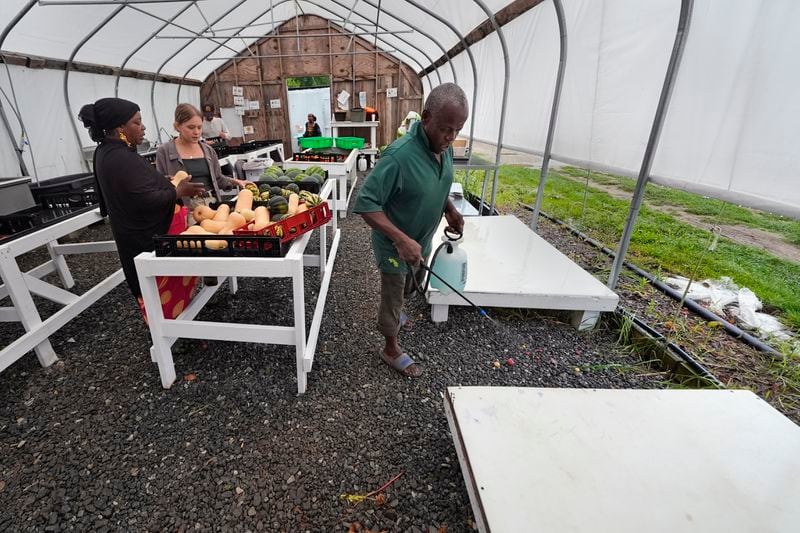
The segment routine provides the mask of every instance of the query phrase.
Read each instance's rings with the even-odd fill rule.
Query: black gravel
[[[425,369],[422,379],[403,379],[378,360],[381,339],[374,327],[378,298],[378,276],[369,247],[369,230],[357,215],[341,221],[342,240],[328,297],[318,350],[305,395],[297,396],[293,348],[212,341],[205,350],[190,342],[175,359],[178,381],[169,391],[161,388],[156,365],[149,358],[149,334],[126,287],[121,285],[50,338],[61,360],[44,370],[31,352],[0,375],[0,531],[217,531],[345,531],[354,524],[377,530],[426,532],[446,525],[449,532],[471,530],[472,512],[442,405],[445,386],[475,385],[608,388],[648,388],[661,386],[655,378],[618,368],[637,362],[603,329],[581,334],[555,316],[497,311],[500,328],[465,307],[451,308],[447,324],[430,323],[428,307],[419,298],[408,306],[414,329],[402,335],[403,345]],[[241,279],[237,295],[220,289],[199,318],[288,325],[292,310],[289,280]],[[118,267],[114,253],[68,258],[81,293]],[[340,497],[344,494],[364,494],[376,489],[400,473],[404,474],[385,491],[386,501],[367,500],[355,506]],[[22,331],[18,325],[0,323],[0,345],[9,344]],[[80,233],[80,240],[110,239],[108,228],[102,224]],[[41,250],[22,259],[29,269],[47,258]],[[307,288],[307,324],[311,319],[316,292]],[[307,287],[319,284],[318,270],[306,269]],[[43,302],[44,316],[58,308]]]

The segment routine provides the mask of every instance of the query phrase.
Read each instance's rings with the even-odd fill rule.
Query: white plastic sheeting
[[[22,117],[29,136],[39,180],[85,171],[86,167],[82,164],[82,146],[93,146],[93,142],[77,116],[81,106],[103,97],[113,96],[115,78],[111,76],[73,72],[69,76],[71,109],[67,109],[63,95],[64,70],[33,69],[11,65],[10,69]],[[140,106],[147,130],[144,136],[153,142],[157,137],[153,124],[154,112],[150,104],[151,81],[123,77],[120,81],[119,96],[135,102]],[[155,97],[159,122],[171,130],[177,98],[177,84],[157,83]],[[15,176],[20,174],[18,161],[15,155],[6,156],[6,148],[11,146],[4,128],[0,128],[0,143],[3,147],[3,156],[0,162],[0,176]],[[181,94],[181,100],[199,105],[199,87],[183,87]],[[8,105],[3,102],[17,140],[22,132]],[[4,66],[0,66],[0,86],[11,97],[10,89]],[[24,157],[31,176],[34,168],[30,149],[26,148]],[[81,141],[81,147],[77,143],[70,121],[77,124]]]
[[[695,0],[687,44],[652,169],[655,181],[800,217],[800,187],[796,186],[800,157],[800,101],[792,93],[800,78],[796,52],[800,47],[800,3],[793,0]],[[203,79],[221,64],[213,58],[228,58],[269,31],[271,21],[281,22],[301,13],[350,21],[337,23],[352,31],[364,31],[378,22],[383,30],[415,30],[414,34],[380,35],[376,44],[416,68],[422,68],[459,42],[459,36],[424,8],[447,19],[463,37],[486,19],[486,14],[476,2],[451,0],[382,2],[379,15],[376,0],[206,0],[195,3],[183,2],[118,6],[33,6],[2,43],[2,50],[65,59],[75,53],[75,60]],[[552,156],[630,175],[638,173],[675,36],[681,0],[563,0],[569,41],[565,81]],[[547,0],[503,28],[510,52],[511,70],[508,115],[504,136],[505,144],[540,153],[544,147],[559,53],[558,30],[552,1]],[[497,141],[504,79],[503,60],[498,35],[492,35],[472,47],[480,82],[474,117],[477,139]],[[458,82],[472,94],[473,74],[466,52],[453,59]],[[3,27],[27,4],[28,0],[4,0],[0,23]],[[215,41],[154,39],[150,35],[206,36],[207,23],[216,30]],[[453,78],[448,64],[427,77],[429,87]],[[510,0],[484,0],[493,13],[508,5]],[[78,50],[76,46],[97,28],[96,33]],[[239,33],[244,39],[227,37]]]
[[[793,93],[800,82],[800,70],[795,51],[800,50],[800,34],[789,29],[800,25],[800,3],[784,0],[753,0],[731,3],[708,0],[696,0],[687,43],[651,174],[655,182],[800,217],[800,149],[800,102]],[[651,0],[647,2],[570,0],[564,2],[569,41],[566,72],[552,157],[635,176],[639,170],[675,36],[680,2],[672,0]],[[504,145],[540,153],[544,148],[559,56],[558,28],[552,3],[546,2],[502,28],[510,50],[511,70],[508,119],[504,135]],[[475,138],[496,142],[503,76],[499,39],[493,35],[471,47],[480,72]],[[460,84],[471,94],[470,66],[465,53],[456,59]]]

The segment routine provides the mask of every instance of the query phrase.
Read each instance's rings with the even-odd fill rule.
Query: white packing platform
[[[357,149],[352,149],[346,159],[342,163],[311,161],[284,161],[283,166],[284,171],[291,168],[297,168],[304,170],[313,166],[317,166],[328,172],[328,178],[337,180],[338,184],[338,192],[334,195],[335,199],[330,201],[333,209],[339,212],[340,218],[345,218],[350,200],[357,182],[358,176],[356,170],[356,165],[359,152]]]
[[[116,244],[112,241],[65,244],[59,244],[58,239],[104,219],[96,208],[75,215],[9,241],[0,245],[0,298],[10,297],[12,306],[0,307],[0,322],[21,322],[26,333],[0,351],[0,371],[5,369],[31,350],[35,351],[41,366],[48,367],[58,359],[49,341],[50,336],[124,280],[121,268],[82,295],[78,295],[66,290],[74,287],[74,281],[65,259],[66,255],[116,251]],[[21,271],[17,261],[18,257],[41,246],[45,246],[52,259],[26,272]],[[65,306],[45,320],[41,318],[33,299],[34,295]],[[57,273],[63,288],[44,281],[40,279],[53,272]]]
[[[545,240],[514,216],[484,216],[480,217],[465,217],[464,240],[459,246],[468,253],[468,273],[464,295],[480,307],[526,308],[573,311],[572,323],[581,330],[593,328],[601,312],[614,310],[619,299],[616,294]],[[432,321],[437,322],[447,321],[449,305],[470,305],[454,293],[445,295],[429,287],[426,300],[432,305]],[[433,240],[433,251],[439,246],[446,222],[443,218]]]
[[[369,148],[360,149],[361,153],[373,155],[378,153],[377,144],[377,129],[380,124],[380,121],[363,121],[359,122],[347,121],[333,121],[329,124],[332,130],[332,136],[335,138],[339,136],[338,129],[341,128],[368,128],[370,133],[369,144]]]
[[[176,257],[157,257],[154,252],[142,253],[134,259],[142,291],[152,340],[151,358],[158,365],[162,386],[167,389],[175,382],[176,374],[171,347],[178,338],[185,338],[288,345],[295,345],[298,393],[305,393],[307,383],[306,375],[311,370],[332,272],[340,238],[334,209],[330,223],[294,239],[285,257],[208,257],[198,256]],[[293,326],[285,326],[195,321],[195,317],[218,289],[224,279],[228,277],[231,293],[237,291],[237,277],[287,277],[292,279],[293,293]],[[166,319],[163,314],[156,280],[156,276],[218,276],[218,285],[204,287],[176,319]],[[306,338],[305,316],[304,267],[319,267],[321,274],[321,281],[309,333]],[[319,234],[319,252],[315,254],[303,254],[314,232]],[[319,193],[324,200],[330,197],[336,183],[328,180]],[[332,229],[333,239],[327,256],[327,227]]]
[[[800,532],[800,428],[749,390],[613,390],[495,387],[450,387],[443,402],[478,528],[483,532],[523,531],[589,533],[713,533]]]

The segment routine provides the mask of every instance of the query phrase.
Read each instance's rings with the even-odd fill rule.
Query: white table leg
[[[161,380],[163,388],[170,388],[175,381],[176,376],[170,344],[163,334],[163,326],[164,316],[155,276],[149,276],[144,278],[140,277],[140,285],[145,306],[148,311],[148,324],[153,344],[151,351],[151,358],[155,355],[155,361],[158,365]]]
[[[296,348],[296,365],[298,389],[298,394],[305,394],[307,382],[304,362],[306,347],[305,314],[303,261],[301,256],[294,264],[292,277],[293,285],[294,315],[295,340]]]
[[[340,216],[342,219],[346,218],[347,208],[347,171],[346,173],[338,178],[339,192],[337,196],[337,207],[340,211]]]
[[[57,240],[47,243],[46,246],[47,250],[52,260],[64,288],[69,289],[74,286],[74,280],[69,269],[64,256],[58,253],[54,250],[53,245],[59,244]]]
[[[573,311],[570,316],[571,320],[571,325],[581,331],[585,331],[593,329],[596,325],[600,316],[600,312],[596,311]]]
[[[431,309],[431,318],[433,322],[444,322],[448,320],[449,305],[443,304],[432,304]]]
[[[9,250],[1,250],[0,255],[0,275],[8,292],[14,307],[26,332],[38,329],[42,325],[42,321],[15,258],[11,256]],[[45,339],[33,349],[42,367],[49,367],[58,359],[49,340]]]
[[[238,290],[238,284],[237,277],[228,277],[229,284],[229,288],[230,294],[235,295]]]

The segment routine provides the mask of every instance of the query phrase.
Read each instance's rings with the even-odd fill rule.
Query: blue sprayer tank
[[[454,239],[448,236],[446,231],[442,239],[443,243],[435,256],[432,269],[432,272],[436,274],[445,280],[455,289],[460,292],[463,292],[467,281],[467,253],[458,246],[462,240],[459,235],[459,239]],[[443,294],[449,294],[453,291],[436,276],[432,274],[430,276],[430,286],[437,289]]]

